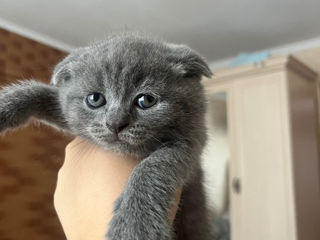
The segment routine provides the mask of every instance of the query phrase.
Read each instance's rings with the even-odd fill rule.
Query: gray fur
[[[24,123],[32,116],[71,133],[84,138],[104,148],[123,154],[128,154],[142,159],[131,175],[122,194],[115,203],[114,216],[111,221],[107,235],[109,240],[167,240],[171,239],[188,240],[210,240],[207,218],[205,198],[202,185],[202,173],[199,160],[206,138],[206,131],[204,122],[205,106],[204,92],[200,81],[201,75],[210,76],[211,73],[207,65],[198,54],[185,46],[170,44],[139,35],[126,33],[109,37],[103,42],[87,47],[77,49],[56,66],[52,79],[52,86],[33,81],[27,81],[4,88],[0,93],[0,130],[16,127]],[[183,190],[180,206],[175,223],[175,228],[171,230],[168,223],[170,206],[175,192],[183,185]],[[149,93],[160,98],[153,107],[143,110],[136,107],[133,102],[139,93]],[[89,109],[85,103],[86,96],[93,92],[102,93],[106,98],[106,105],[97,109]],[[130,124],[118,134],[119,141],[115,141],[115,135],[105,125],[125,120]]]
[[[227,212],[222,215],[216,218],[213,222],[211,232],[212,230],[212,235],[214,236],[215,240],[229,240],[231,239],[230,224],[230,219],[229,212]]]

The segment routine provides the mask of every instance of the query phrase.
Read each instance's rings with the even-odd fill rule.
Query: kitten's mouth
[[[110,138],[109,137],[109,142],[112,144],[117,144],[124,143],[131,144],[130,140],[125,136],[127,135],[117,134],[112,134]]]
[[[105,144],[116,145],[122,144],[131,145],[139,145],[144,141],[141,141],[141,137],[137,137],[132,135],[129,135],[125,133],[117,133],[119,134],[114,133],[108,134],[100,135],[94,135],[94,138],[100,142],[100,144],[107,143]]]
[[[111,142],[119,142],[120,140],[119,135],[115,133],[116,134],[113,134],[111,138]]]

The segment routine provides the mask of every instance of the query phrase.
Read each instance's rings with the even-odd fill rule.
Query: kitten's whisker
[[[155,137],[151,135],[148,136],[150,136],[157,141],[162,145],[164,144],[164,143],[160,141],[160,140]]]
[[[81,140],[70,148],[71,149],[72,149],[84,143],[85,141],[86,140],[82,139]]]
[[[91,130],[91,133],[107,133],[105,131],[101,130]]]
[[[87,144],[84,144],[84,146],[78,148],[78,150],[76,154],[76,156],[83,157],[84,153],[85,153],[88,146]],[[80,143],[84,143],[85,141],[84,140]]]
[[[98,127],[99,128],[104,127],[104,125],[99,123],[94,123],[93,122],[92,127]]]
[[[78,149],[80,150],[77,152],[78,156],[82,158],[86,156],[90,156],[92,152],[95,148],[92,144],[84,144],[84,146]],[[82,143],[86,141],[84,140],[83,140]]]

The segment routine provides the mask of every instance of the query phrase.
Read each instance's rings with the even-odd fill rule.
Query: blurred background
[[[34,78],[48,84],[53,67],[73,49],[102,39],[110,33],[122,31],[142,31],[171,42],[189,45],[205,58],[215,74],[213,78],[203,80],[207,93],[209,104],[207,118],[209,133],[209,142],[204,152],[203,162],[206,173],[205,178],[213,232],[217,239],[248,240],[316,240],[320,239],[320,223],[319,99],[320,43],[320,0],[259,0],[197,0],[140,0],[122,1],[100,0],[58,0],[54,1],[34,0],[22,1],[0,0],[0,82],[2,86],[21,79]],[[56,174],[63,161],[65,146],[71,139],[45,127],[32,124],[30,126],[0,138],[0,240],[35,239],[65,239],[52,205]]]
[[[101,39],[109,33],[115,31],[138,30],[147,32],[173,42],[187,44],[198,51],[213,65],[234,57],[240,52],[254,52],[264,50],[268,50],[277,54],[319,45],[320,37],[319,12],[320,3],[316,0],[309,0],[302,2],[298,0],[264,1],[243,0],[239,1],[225,0],[205,0],[193,1],[189,0],[161,1],[156,0],[112,1],[108,0],[76,1],[40,1],[36,0],[22,1],[0,0],[0,25],[7,27],[43,42],[65,51],[69,51],[76,47],[83,46],[95,40]]]

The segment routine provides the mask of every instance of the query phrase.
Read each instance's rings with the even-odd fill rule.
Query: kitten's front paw
[[[148,212],[143,212],[143,208],[141,205],[140,209],[133,209],[133,205],[129,205],[125,207],[121,206],[121,201],[119,200],[116,207],[114,215],[109,225],[109,229],[106,236],[108,240],[170,240],[170,232],[169,225],[167,221],[159,221],[159,217],[156,213]]]

